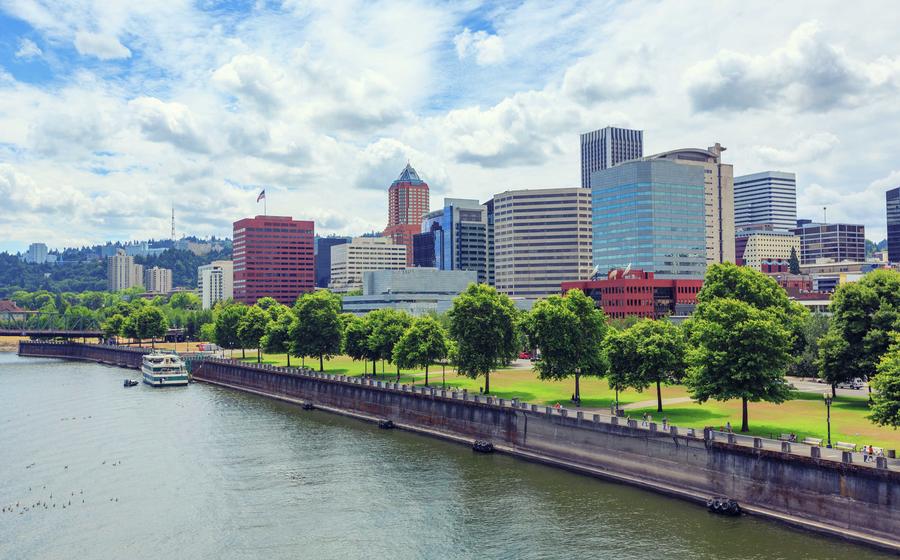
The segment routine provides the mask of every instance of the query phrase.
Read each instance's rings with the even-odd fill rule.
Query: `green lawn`
[[[808,436],[826,438],[825,406],[820,394],[794,393],[794,399],[780,405],[765,403],[749,403],[750,434],[764,437],[777,437],[782,433],[794,433],[801,439]],[[491,373],[491,394],[508,399],[514,398],[540,405],[560,404],[570,406],[569,400],[574,391],[574,380],[558,381],[541,381],[530,368],[506,368]],[[832,440],[868,444],[889,449],[900,449],[900,431],[876,426],[867,420],[868,410],[865,398],[837,397],[832,406]],[[672,425],[700,428],[706,426],[723,427],[729,420],[734,430],[739,430],[741,419],[740,401],[715,402],[710,401],[701,405],[693,402],[664,405],[664,414],[656,413],[656,405],[628,410],[630,416],[640,418],[643,413],[651,413],[656,421],[666,416]],[[582,378],[581,383],[582,407],[586,409],[608,409],[616,396],[604,379]],[[371,371],[371,362],[364,364],[342,355],[325,361],[325,371],[334,374],[358,376]],[[449,366],[446,370],[446,385],[478,392],[484,384],[483,377],[475,380],[459,375]],[[656,400],[655,388],[650,388],[642,393],[631,390],[620,393],[620,405]],[[424,371],[403,371],[400,376],[400,383],[424,384]],[[670,399],[688,396],[684,386],[663,387],[663,399]],[[383,366],[378,362],[377,378],[396,380],[396,368],[388,363]],[[430,385],[440,385],[442,381],[440,364],[429,368]],[[286,366],[286,356],[263,354],[263,363]],[[318,360],[307,360],[306,365],[318,370]],[[248,351],[246,361],[256,362],[255,352]],[[301,365],[299,360],[291,359],[292,366]]]

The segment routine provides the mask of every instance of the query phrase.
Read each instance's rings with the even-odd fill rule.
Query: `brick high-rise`
[[[390,237],[393,243],[407,246],[407,266],[412,264],[413,235],[420,233],[423,216],[429,212],[429,185],[419,177],[413,167],[408,163],[397,179],[390,185],[389,190],[388,224],[382,235]]]
[[[234,300],[252,305],[260,298],[269,296],[286,305],[292,305],[299,295],[313,290],[315,285],[314,246],[314,221],[294,220],[290,217],[274,216],[258,216],[239,220],[233,224],[233,284]]]

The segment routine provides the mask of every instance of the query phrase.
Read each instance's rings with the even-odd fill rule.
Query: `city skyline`
[[[0,2],[0,194],[6,198],[0,250],[23,251],[36,240],[54,247],[167,236],[174,200],[178,232],[226,236],[234,219],[260,213],[255,197],[264,187],[271,212],[315,221],[319,232],[352,234],[384,228],[384,188],[409,159],[431,187],[432,208],[446,197],[487,199],[505,189],[576,187],[580,182],[579,134],[609,125],[643,129],[646,154],[722,141],[736,176],[776,169],[797,174],[798,216],[818,220],[827,205],[829,221],[865,224],[871,240],[885,238],[884,191],[900,185],[899,140],[892,135],[900,110],[890,102],[900,88],[900,50],[891,39],[900,15],[884,5],[794,4],[774,10],[744,5],[737,18],[732,10],[638,3],[620,5],[568,4],[447,7],[423,3],[360,6],[272,5],[223,9],[74,3],[56,19],[49,2]]]

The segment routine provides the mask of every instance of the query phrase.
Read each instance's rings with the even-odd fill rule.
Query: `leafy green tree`
[[[602,349],[607,366],[606,377],[610,388],[615,390],[615,408],[619,409],[619,393],[631,386],[632,381],[630,374],[638,370],[640,366],[637,351],[637,345],[632,343],[627,329],[610,328],[605,337],[602,344]]]
[[[688,372],[686,383],[691,396],[701,403],[711,399],[723,401],[738,398],[742,401],[742,431],[749,431],[748,402],[764,401],[778,403],[785,401],[791,393],[784,378],[785,372],[791,360],[791,336],[776,310],[761,310],[745,302],[730,298],[716,298],[699,304],[688,325],[691,346],[687,354]]]
[[[248,307],[239,303],[231,302],[216,307],[213,314],[214,334],[214,340],[220,347],[232,350],[241,347],[242,351],[242,357],[245,357],[244,352],[238,332],[238,327],[241,319],[247,311]]]
[[[399,368],[408,368],[425,367],[425,385],[428,386],[429,382],[428,374],[430,364],[445,358],[447,354],[447,337],[445,331],[435,319],[426,316],[416,319],[412,324],[403,334],[394,348],[393,360]]]
[[[90,330],[96,328],[99,324],[96,313],[84,306],[80,305],[75,305],[67,308],[64,314],[64,323],[68,329],[75,330]]]
[[[174,293],[170,298],[168,304],[172,309],[193,310],[199,310],[202,306],[202,302],[199,296],[198,296],[192,292],[183,291]]]
[[[277,303],[267,309],[270,319],[266,328],[265,334],[261,340],[261,345],[264,351],[268,353],[285,353],[287,358],[287,366],[290,367],[291,345],[291,330],[296,319],[290,307]]]
[[[274,307],[280,305],[277,300],[271,297],[267,296],[257,300],[256,305],[262,309],[268,311]]]
[[[267,327],[270,321],[269,313],[255,305],[249,307],[240,319],[238,323],[237,334],[241,342],[242,349],[246,347],[257,348],[257,363],[261,363],[261,339],[266,333]]]
[[[214,323],[210,322],[208,323],[204,323],[199,330],[199,340],[206,342],[215,342],[215,337],[216,327]]]
[[[621,364],[610,362],[610,368],[623,378],[616,383],[634,388],[641,392],[654,383],[656,387],[658,412],[663,412],[661,389],[662,384],[678,383],[682,380],[686,366],[685,362],[686,344],[681,330],[676,326],[667,320],[642,319],[621,333],[616,340],[617,351],[623,360]]]
[[[293,323],[290,335],[292,352],[298,356],[319,357],[320,371],[324,371],[324,357],[330,358],[340,352],[342,335],[341,309],[342,305],[340,297],[326,290],[320,290],[305,294],[298,299],[294,307],[294,314],[297,320]]]
[[[454,299],[453,306],[449,312],[451,337],[456,341],[458,348],[458,371],[471,378],[485,377],[484,393],[490,393],[490,372],[515,358],[517,350],[517,313],[513,303],[508,296],[500,294],[492,287],[482,284],[472,284],[464,292]]]
[[[870,408],[872,413],[869,418],[876,424],[896,428],[900,427],[900,333],[895,333],[895,344],[882,357],[877,367],[877,372],[871,384],[875,390]]]
[[[347,319],[343,320],[344,325],[342,346],[343,352],[354,360],[372,361],[372,374],[376,375],[376,362],[378,358],[378,353],[369,346],[369,340],[372,333],[372,324],[367,317],[361,317],[351,316]]]
[[[607,370],[602,345],[607,329],[606,317],[603,311],[597,308],[593,300],[578,289],[569,291],[563,296],[551,296],[537,302],[531,312],[527,314],[522,322],[522,328],[533,347],[540,349],[540,359],[534,364],[541,379],[560,380],[574,375],[575,382],[574,400],[580,403],[580,377],[585,376],[603,376]]]
[[[792,247],[789,259],[789,270],[790,274],[796,275],[801,274],[800,262],[795,247]]]
[[[101,325],[101,329],[106,339],[117,337],[122,334],[125,318],[118,313],[107,318]]]
[[[371,332],[369,338],[369,347],[377,354],[378,359],[392,361],[394,356],[394,348],[404,333],[412,325],[412,318],[408,313],[390,308],[383,308],[371,312],[366,316],[371,325]],[[397,376],[399,380],[400,368],[399,363],[397,367]]]
[[[151,345],[155,347],[155,340],[159,337],[164,337],[168,329],[168,323],[166,317],[158,307],[148,305],[143,307],[131,316],[126,323],[131,322],[139,340],[149,338],[151,339]]]
[[[801,377],[819,377],[819,354],[820,342],[829,330],[829,317],[820,313],[810,313],[804,320],[801,332],[802,342],[802,350],[797,358],[789,368],[789,375]]]

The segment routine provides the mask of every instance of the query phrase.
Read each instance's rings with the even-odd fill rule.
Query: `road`
[[[830,392],[830,385],[823,383],[819,383],[808,378],[787,377],[788,382],[792,384],[796,390],[803,392],[818,393]],[[864,383],[862,388],[857,390],[849,389],[837,389],[837,395],[847,397],[867,398],[868,394],[868,385]]]

